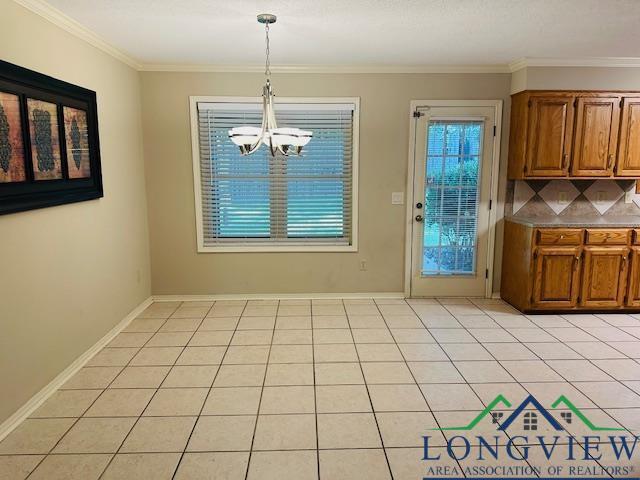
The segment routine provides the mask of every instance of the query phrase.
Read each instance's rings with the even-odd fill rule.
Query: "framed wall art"
[[[103,194],[99,146],[96,93],[92,91],[0,60],[0,214],[4,214],[100,198]]]

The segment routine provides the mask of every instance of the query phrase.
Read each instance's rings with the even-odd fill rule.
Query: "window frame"
[[[358,252],[358,190],[359,168],[359,129],[360,97],[275,97],[276,113],[278,103],[295,104],[353,104],[352,147],[351,211],[352,219],[350,244],[346,245],[342,242],[319,244],[291,241],[283,242],[273,241],[262,243],[258,245],[234,244],[230,240],[228,245],[205,246],[204,238],[201,177],[200,172],[199,130],[198,117],[198,103],[244,103],[261,105],[262,97],[218,96],[189,96],[194,190],[194,198],[197,246],[198,253],[234,253],[269,252]]]

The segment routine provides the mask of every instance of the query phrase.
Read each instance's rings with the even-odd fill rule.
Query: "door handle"
[[[419,202],[416,204],[416,208],[418,209],[422,209],[423,205],[423,204]]]
[[[417,222],[421,222],[423,221],[423,217],[420,215],[416,215],[415,220]]]

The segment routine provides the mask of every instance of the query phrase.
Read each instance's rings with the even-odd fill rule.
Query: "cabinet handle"
[[[568,153],[564,153],[563,155],[562,170],[566,170],[568,167],[568,163],[569,155]]]
[[[608,159],[608,164],[607,169],[611,169],[613,165],[614,156],[613,154],[609,154]]]
[[[574,269],[576,269],[577,268],[580,261],[580,256],[575,256],[574,259]]]

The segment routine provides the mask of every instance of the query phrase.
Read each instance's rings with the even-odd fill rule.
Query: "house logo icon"
[[[544,421],[556,431],[565,431],[565,425],[573,424],[576,418],[592,431],[623,431],[623,428],[600,427],[596,425],[566,397],[562,395],[552,403],[550,409],[545,408],[533,395],[528,395],[507,417],[505,411],[499,411],[500,407],[512,408],[512,403],[507,400],[504,395],[499,394],[491,403],[466,425],[461,426],[438,428],[433,430],[450,431],[457,430],[468,431],[473,430],[485,417],[490,416],[498,431],[505,431],[513,425],[518,425],[517,420],[521,418],[522,429],[526,431],[537,431],[540,422]],[[560,413],[560,421],[549,411],[560,408],[564,409]]]

